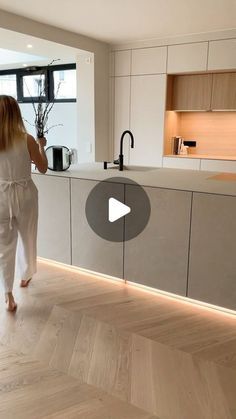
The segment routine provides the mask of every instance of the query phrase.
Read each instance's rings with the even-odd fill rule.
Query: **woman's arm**
[[[28,150],[32,161],[33,161],[40,173],[46,173],[48,167],[48,163],[44,148],[46,145],[46,140],[45,138],[41,138],[36,141],[33,136],[29,135],[27,136],[27,140]]]

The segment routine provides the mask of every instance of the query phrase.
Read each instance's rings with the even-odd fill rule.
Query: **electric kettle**
[[[54,171],[64,171],[68,169],[70,167],[72,159],[72,154],[73,154],[72,150],[71,150],[65,146],[50,146],[45,150],[48,161],[48,169]]]

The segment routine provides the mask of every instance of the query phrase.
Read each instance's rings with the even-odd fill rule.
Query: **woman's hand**
[[[37,142],[40,147],[45,147],[47,143],[47,141],[45,137],[40,137],[42,138],[37,138]]]

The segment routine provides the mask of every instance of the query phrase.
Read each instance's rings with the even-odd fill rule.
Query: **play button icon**
[[[109,198],[109,205],[108,216],[109,222],[114,222],[131,212],[131,208],[114,198]]]
[[[145,189],[131,179],[124,177],[112,177],[99,182],[94,182],[95,186],[91,190],[87,198],[85,206],[86,219],[90,227],[97,235],[106,240],[113,242],[121,242],[130,240],[140,234],[146,226],[149,220],[151,210],[149,198]]]

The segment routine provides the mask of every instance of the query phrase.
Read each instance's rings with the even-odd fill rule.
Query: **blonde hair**
[[[5,95],[0,95],[0,151],[6,150],[12,147],[14,144],[23,140],[26,133],[26,130],[22,119],[21,112],[19,106],[17,102],[13,97]]]

